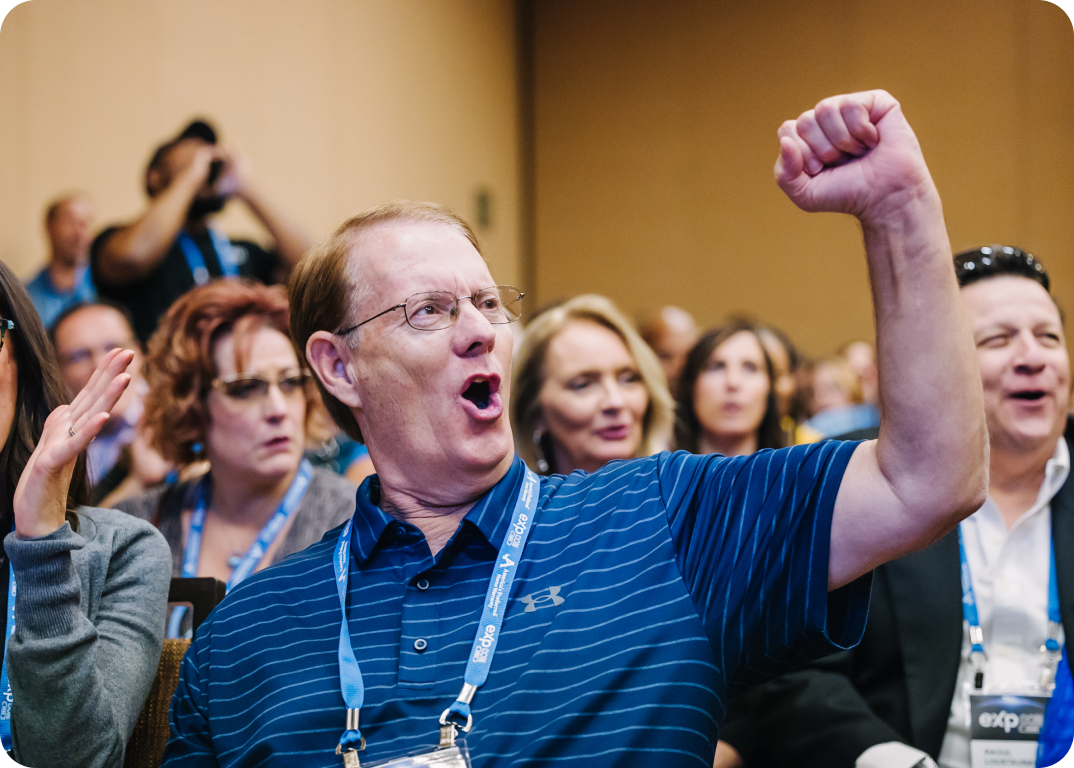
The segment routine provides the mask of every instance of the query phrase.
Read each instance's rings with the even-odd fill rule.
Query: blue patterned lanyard
[[[274,514],[262,529],[259,536],[235,568],[226,586],[228,591],[245,579],[254,571],[284,526],[296,510],[305,494],[313,476],[313,468],[309,460],[303,459],[295,478]],[[204,477],[198,486],[196,504],[191,517],[189,533],[184,548],[182,574],[183,578],[195,578],[198,572],[202,534],[207,508],[206,483]],[[174,638],[179,636],[179,630],[186,607],[180,606],[173,611],[169,624],[168,636]]]
[[[200,249],[189,233],[182,231],[178,237],[178,241],[196,285],[205,285],[211,277]],[[225,236],[210,228],[208,232],[222,272],[225,277],[235,277],[239,275],[238,265],[233,246]]]
[[[13,696],[8,675],[6,654],[15,629],[16,580],[9,561],[9,585],[5,637],[4,657],[0,674],[0,743],[5,751],[10,751],[12,747],[11,728],[11,711],[13,704]]]
[[[461,729],[467,733],[473,725],[470,704],[476,691],[487,679],[491,666],[516,571],[535,518],[539,492],[539,477],[527,467],[515,506],[511,524],[505,535],[488,588],[481,617],[464,674],[464,684],[457,699],[441,716],[441,746],[451,746],[457,726],[450,718],[454,717],[466,723]],[[364,702],[364,685],[360,669],[353,650],[346,613],[346,603],[353,522],[353,518],[345,526],[339,538],[333,559],[335,579],[342,615],[338,653],[342,694],[347,708],[346,728],[335,753],[344,756],[344,766],[358,765],[356,754],[366,745],[359,729],[359,712]],[[447,732],[451,737],[445,742]]]
[[[971,646],[971,657],[974,668],[974,688],[978,690],[983,689],[984,673],[984,663],[987,658],[983,643],[983,631],[980,624],[971,575],[960,525],[958,531],[962,593],[962,606],[964,619],[968,627]],[[1044,655],[1044,664],[1041,676],[1041,687],[1050,688],[1054,683],[1055,672],[1061,656],[1061,650],[1058,640],[1062,624],[1057,584],[1054,543],[1049,544],[1050,559],[1048,595],[1048,635],[1041,649]]]

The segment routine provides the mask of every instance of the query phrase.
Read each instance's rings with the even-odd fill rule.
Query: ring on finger
[[[73,425],[71,425],[68,430],[69,434],[72,437],[76,437],[75,432],[73,428]]]

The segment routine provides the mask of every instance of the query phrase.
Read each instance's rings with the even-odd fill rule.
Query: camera
[[[207,182],[209,186],[214,186],[222,174],[224,170],[226,163],[223,159],[218,159],[211,162]]]

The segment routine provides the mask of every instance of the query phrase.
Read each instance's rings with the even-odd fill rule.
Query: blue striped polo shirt
[[[597,473],[542,478],[538,511],[512,590],[490,676],[473,701],[474,728],[466,739],[474,766],[549,765],[588,768],[617,765],[710,766],[726,702],[734,691],[858,642],[868,613],[869,576],[829,594],[827,588],[831,517],[840,480],[856,444],[829,442],[733,458],[676,453],[611,464]],[[202,625],[184,661],[172,708],[172,735],[163,760],[166,766],[341,766],[334,749],[346,724],[337,657],[341,617],[331,561],[338,528],[317,544],[240,584]],[[524,473],[518,458],[506,476],[474,505],[444,549],[433,558],[420,530],[379,510],[377,480],[367,480],[358,491],[347,607],[350,634],[366,686],[360,726],[369,746],[360,756],[363,764],[438,743],[438,717],[459,693],[487,587]]]

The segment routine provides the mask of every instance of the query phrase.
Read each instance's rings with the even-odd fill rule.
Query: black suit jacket
[[[957,531],[953,531],[934,545],[881,566],[875,571],[869,619],[861,645],[747,692],[733,705],[720,737],[739,750],[750,768],[809,768],[851,768],[859,755],[871,746],[892,741],[903,742],[937,757],[945,734],[961,656],[963,629]],[[1074,471],[1052,500],[1052,529],[1060,605],[1066,637],[1074,639]],[[1074,456],[1074,417],[1068,419],[1065,438]]]

